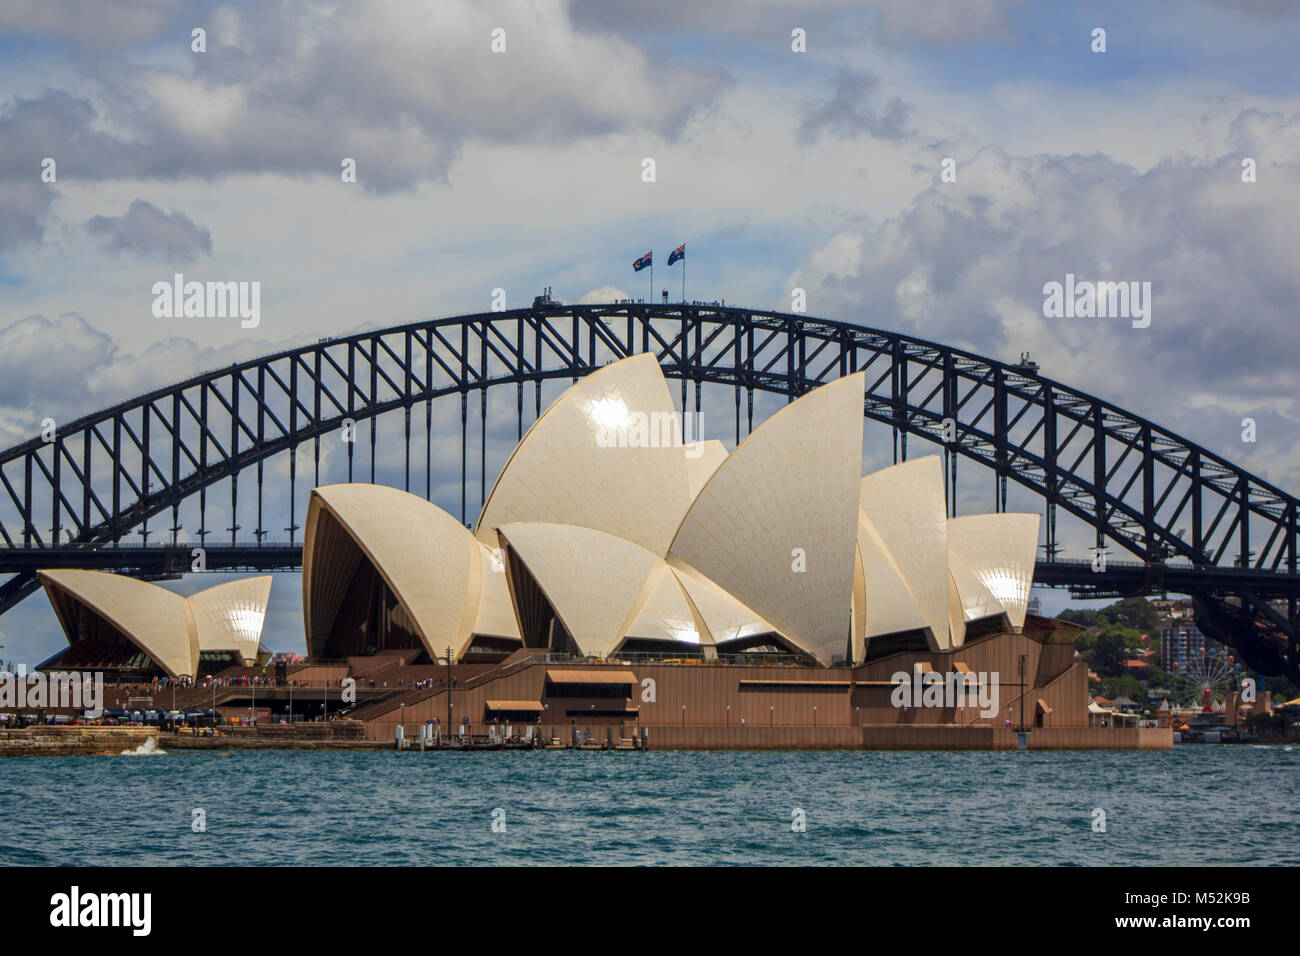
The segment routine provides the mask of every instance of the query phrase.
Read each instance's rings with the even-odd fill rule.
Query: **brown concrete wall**
[[[853,669],[708,664],[568,665],[633,675],[638,683],[629,687],[628,716],[596,716],[589,713],[592,702],[600,709],[622,708],[622,699],[562,700],[547,696],[546,669],[566,666],[533,662],[457,676],[457,689],[453,691],[451,723],[458,724],[468,715],[474,725],[487,720],[486,701],[493,699],[538,701],[550,705],[541,718],[544,727],[604,727],[610,725],[800,728],[893,725],[1005,726],[1006,719],[1019,723],[1021,693],[1025,694],[1025,718],[1032,725],[1039,696],[1053,709],[1044,719],[1044,727],[1087,727],[1086,667],[1072,665],[1045,687],[1021,689],[1018,668],[1020,655],[1025,655],[1025,680],[1032,685],[1044,646],[1026,635],[1006,634],[980,639],[951,653],[902,652]],[[896,672],[911,673],[914,664],[923,662],[946,674],[960,661],[975,672],[998,676],[999,714],[990,718],[980,717],[979,708],[894,708],[889,681]],[[374,717],[366,723],[369,739],[390,740],[399,721],[409,728],[435,718],[447,724],[447,696],[440,690],[422,699]],[[742,681],[784,681],[787,686],[742,685]],[[646,679],[654,681],[653,700],[643,689]]]

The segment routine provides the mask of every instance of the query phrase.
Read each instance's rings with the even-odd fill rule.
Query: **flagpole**
[[[682,263],[682,301],[684,305],[686,301],[685,294],[685,282],[686,260],[685,254],[683,252]]]
[[[650,273],[650,292],[648,302],[653,304],[654,300],[653,287],[654,289],[653,276],[653,253],[651,253],[651,259],[649,267]]]

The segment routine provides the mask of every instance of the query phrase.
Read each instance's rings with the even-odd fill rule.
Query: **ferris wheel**
[[[1175,663],[1171,673],[1174,699],[1182,709],[1197,708],[1206,712],[1213,710],[1216,705],[1222,707],[1228,695],[1238,690],[1241,684],[1241,666],[1234,656],[1221,649],[1202,647],[1183,662]]]

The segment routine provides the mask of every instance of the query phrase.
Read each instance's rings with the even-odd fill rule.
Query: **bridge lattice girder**
[[[289,454],[291,515],[296,515],[298,450],[311,441],[318,473],[320,438],[344,426],[405,408],[406,484],[410,487],[411,413],[422,402],[430,429],[433,398],[461,395],[462,463],[466,457],[468,398],[477,390],[484,423],[487,391],[514,384],[521,430],[527,383],[534,385],[534,414],[541,414],[541,381],[579,377],[610,360],[643,351],[655,351],[668,377],[680,379],[684,410],[688,384],[708,383],[734,387],[738,439],[742,414],[752,428],[754,391],[796,396],[846,373],[866,371],[865,416],[894,428],[894,456],[906,458],[909,434],[938,445],[954,492],[958,458],[977,461],[995,474],[997,506],[1005,507],[1008,480],[1040,495],[1046,505],[1048,562],[1057,556],[1055,518],[1058,507],[1089,523],[1100,547],[1112,542],[1149,563],[1186,564],[1207,583],[1188,592],[1215,600],[1230,594],[1247,604],[1285,597],[1289,632],[1270,639],[1293,674],[1296,661],[1297,499],[1204,448],[1124,410],[1019,366],[896,333],[811,317],[708,304],[625,303],[569,306],[541,301],[532,308],[443,318],[321,341],[193,377],[61,426],[50,442],[38,437],[0,454],[0,567],[16,576],[0,588],[0,613],[36,587],[27,550],[114,543],[147,530],[149,521],[171,510],[174,540],[181,503],[230,478],[230,514],[239,514],[239,475],[253,468],[258,471],[257,543],[271,535],[261,510],[262,464],[282,451]],[[1224,588],[1223,569],[1252,570],[1249,587]],[[234,520],[228,529],[195,528],[200,543],[224,529],[234,544],[239,529]],[[370,476],[373,481],[375,430],[370,428]],[[351,479],[356,446],[346,445]],[[1106,588],[1104,576],[1078,583]],[[291,543],[298,528],[290,516],[287,530]]]

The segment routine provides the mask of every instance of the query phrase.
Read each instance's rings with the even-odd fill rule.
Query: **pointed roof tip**
[[[476,537],[487,544],[492,529],[513,523],[552,522],[606,531],[635,542],[663,556],[690,501],[691,482],[681,444],[680,421],[657,357],[651,352],[640,352],[585,374],[566,389],[542,412],[515,446],[489,492],[473,529]],[[642,507],[628,508],[628,499],[644,503]]]
[[[842,654],[852,605],[865,380],[865,370],[840,377],[805,394],[773,414],[740,443],[709,478],[682,519],[668,553],[686,563],[765,619],[787,640],[826,662]],[[792,547],[817,568],[818,574],[791,574]],[[744,555],[768,555],[767,560],[755,561]]]
[[[764,420],[734,448],[731,454],[735,454],[772,423],[781,419],[794,409],[803,406],[803,403],[825,401],[838,396],[840,392],[850,392],[855,382],[865,403],[865,381],[866,371],[862,370],[844,375],[823,383],[798,396]],[[859,443],[861,437],[859,428]]]

